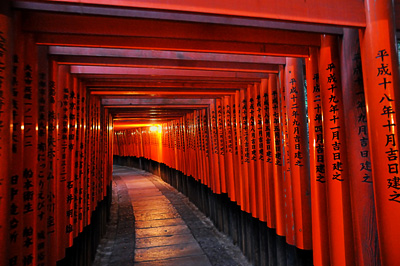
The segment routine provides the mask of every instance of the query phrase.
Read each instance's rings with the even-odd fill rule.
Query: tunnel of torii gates
[[[398,265],[400,258],[400,182],[398,148],[400,141],[397,128],[400,124],[399,65],[396,44],[396,29],[400,29],[400,2],[387,0],[254,1],[162,0],[141,1],[83,0],[13,1],[1,0],[0,10],[0,265],[54,265],[65,258],[68,251],[93,223],[104,221],[105,212],[97,212],[111,192],[113,158],[131,157],[146,160],[177,171],[209,188],[215,195],[224,194],[244,212],[257,219],[300,250],[312,250],[314,265]],[[90,249],[90,243],[81,243],[81,250]]]

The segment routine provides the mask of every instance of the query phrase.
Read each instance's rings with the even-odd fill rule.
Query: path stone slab
[[[171,212],[163,213],[148,213],[136,214],[135,212],[135,220],[139,221],[158,220],[175,218],[179,218],[181,216],[175,211],[176,212],[169,211]]]
[[[159,260],[147,262],[135,262],[134,266],[179,266],[177,265],[184,266],[211,266],[211,264],[206,255],[198,255],[196,256],[184,257],[165,260]]]
[[[180,218],[175,218],[171,219],[156,220],[144,221],[136,221],[135,223],[136,229],[151,228],[168,226],[177,225],[183,225],[186,223]]]
[[[173,226],[167,226],[150,228],[138,229],[136,231],[136,238],[154,237],[159,236],[163,236],[181,234],[189,234],[191,233],[187,226],[185,225],[177,225]]]
[[[136,242],[136,248],[145,248],[152,247],[165,246],[181,244],[190,243],[195,243],[196,241],[192,235],[190,234],[184,234],[180,235],[160,236],[155,237],[143,238],[138,238]]]
[[[173,258],[177,258],[198,255],[202,255],[203,252],[198,243],[184,243],[186,244],[170,245],[172,246],[155,247],[140,249],[135,249],[135,262],[144,261],[150,261],[166,259]]]

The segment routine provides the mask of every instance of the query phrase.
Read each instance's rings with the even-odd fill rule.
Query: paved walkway
[[[237,247],[232,244],[229,239],[217,231],[212,224],[186,197],[164,182],[160,178],[142,170],[114,165],[113,202],[111,209],[111,221],[108,227],[106,236],[99,245],[94,265],[108,265],[167,266],[174,265],[207,266],[250,265]]]

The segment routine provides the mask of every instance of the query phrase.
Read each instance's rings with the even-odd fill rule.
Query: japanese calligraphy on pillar
[[[232,153],[233,151],[233,140],[232,123],[232,118],[231,107],[229,103],[225,106],[225,111],[226,123],[225,123],[227,127],[226,133],[227,137],[226,144],[226,150],[228,153]]]
[[[251,153],[250,158],[253,162],[254,161],[257,159],[256,152],[257,152],[256,147],[256,135],[255,116],[255,112],[254,99],[255,98],[251,97],[249,99],[249,111],[250,115],[249,120],[249,130],[251,145]]]
[[[331,93],[329,96],[329,102],[330,106],[329,111],[330,114],[328,118],[333,126],[327,129],[331,133],[332,139],[333,158],[334,162],[332,165],[332,169],[333,175],[332,179],[338,181],[344,181],[342,174],[343,169],[342,166],[343,164],[341,158],[341,152],[340,147],[341,147],[339,130],[340,128],[338,119],[340,119],[339,114],[339,103],[340,99],[336,98],[335,91],[337,88],[337,79],[336,74],[335,67],[334,63],[329,63],[326,69],[329,71],[329,76],[327,77],[328,89]]]
[[[38,88],[38,126],[38,173],[37,177],[38,187],[37,202],[36,206],[38,223],[37,224],[38,230],[37,234],[38,238],[37,243],[37,265],[45,265],[46,261],[46,222],[47,216],[46,207],[47,185],[47,114],[47,79],[46,74],[42,72],[43,73],[39,73]]]
[[[56,231],[55,227],[56,205],[56,185],[55,181],[56,169],[56,143],[57,133],[58,135],[56,124],[56,91],[55,82],[52,80],[50,80],[48,86],[48,112],[47,116],[48,122],[47,150],[48,166],[47,180],[48,182],[48,188],[46,196],[46,210],[47,214],[46,221],[46,225],[47,235],[50,240],[49,243],[54,244],[56,243]],[[54,254],[49,254],[49,262],[51,262],[51,258],[54,262],[56,259]],[[56,68],[52,64],[52,72]]]
[[[377,51],[376,59],[375,60],[377,68],[377,77],[379,77],[378,85],[382,92],[382,98],[379,100],[381,111],[382,120],[386,122],[381,126],[386,129],[386,144],[385,144],[387,160],[387,171],[390,177],[387,181],[388,188],[390,192],[388,200],[393,202],[400,203],[400,184],[399,169],[398,150],[396,140],[397,125],[394,118],[395,112],[393,107],[394,101],[391,97],[391,95],[386,93],[387,88],[391,86],[392,80],[391,82],[392,69],[389,68],[389,65],[386,61],[390,54],[384,49]]]
[[[257,127],[258,149],[258,158],[260,161],[264,161],[264,151],[263,132],[263,125],[262,106],[261,95],[259,94],[258,93],[256,99],[257,119]]]
[[[220,101],[218,101],[217,106],[217,124],[219,143],[220,143],[219,148],[219,154],[223,156],[225,155],[225,145],[223,145],[224,139],[224,131],[223,114],[222,105]]]
[[[22,137],[21,131],[22,121],[22,111],[21,109],[22,97],[20,79],[20,75],[21,69],[18,55],[14,55],[13,59],[12,78],[12,143],[11,141],[12,149],[12,161],[14,161],[11,171],[10,186],[10,230],[9,234],[10,240],[10,254],[9,265],[18,265],[18,263],[21,259],[20,247],[22,243],[22,235],[20,234],[22,226],[23,226],[21,206],[22,192],[22,188],[23,184],[21,175],[22,175]]]
[[[357,110],[357,115],[358,133],[360,144],[360,154],[364,161],[360,165],[361,182],[372,183],[372,179],[371,174],[372,170],[371,165],[369,154],[369,146],[368,131],[366,113],[366,107],[363,82],[361,58],[360,53],[356,53],[354,57],[355,65],[353,70],[354,80],[356,90],[357,100],[356,106]]]
[[[277,91],[273,91],[272,94],[272,101],[273,117],[273,121],[275,137],[275,160],[274,164],[280,166],[282,165],[281,146],[280,125],[278,102],[278,98]]]
[[[270,113],[269,108],[270,110],[269,101],[269,96],[267,92],[265,92],[263,96],[264,106],[264,112],[265,116],[264,117],[265,145],[264,149],[265,151],[265,161],[269,163],[272,163],[272,155],[271,140],[271,136],[270,117]]]
[[[26,64],[24,68],[24,91],[23,95],[24,101],[24,168],[22,178],[23,176],[23,212],[24,218],[23,241],[24,253],[23,260],[24,264],[29,265],[33,262],[35,256],[33,252],[35,239],[36,239],[36,227],[34,230],[34,214],[35,204],[34,199],[37,195],[35,193],[35,181],[37,173],[36,162],[31,158],[32,154],[36,160],[37,148],[36,146],[37,142],[36,128],[37,108],[37,94],[36,90],[37,86],[34,81],[34,75],[33,66],[30,64]],[[33,56],[34,51],[30,51],[30,56]]]
[[[66,233],[71,234],[74,230],[74,219],[76,219],[76,212],[74,211],[75,199],[76,197],[74,192],[75,182],[77,182],[77,178],[76,176],[77,170],[77,166],[76,161],[77,157],[75,153],[76,140],[76,131],[77,133],[76,122],[77,118],[76,115],[77,97],[76,92],[76,88],[75,83],[69,90],[69,100],[68,104],[69,120],[68,125],[69,129],[68,134],[68,147],[70,159],[69,166],[69,175],[67,178],[67,211],[66,209],[67,220]]]
[[[297,82],[295,78],[291,78],[289,84],[291,85],[289,95],[290,95],[290,99],[289,101],[291,102],[289,111],[292,119],[290,119],[292,123],[293,127],[293,138],[295,143],[294,146],[294,151],[295,165],[300,167],[304,166],[302,162],[303,156],[304,156],[301,152],[302,149],[301,144],[300,126],[304,126],[305,125],[301,125],[298,109],[299,108],[297,100],[299,92],[296,84]],[[302,88],[302,84],[300,87]]]
[[[316,176],[316,181],[322,183],[326,183],[325,176],[325,170],[324,147],[323,134],[322,117],[322,113],[321,98],[319,82],[319,73],[314,73],[313,81],[315,82],[313,88],[312,92],[314,96],[313,105],[315,116],[310,118],[314,120],[314,131],[316,139],[315,140],[316,150],[316,154],[317,158],[315,166]]]
[[[69,119],[68,115],[69,105],[69,89],[64,87],[63,92],[63,97],[60,102],[62,110],[63,110],[63,115],[61,118],[61,148],[62,154],[61,161],[60,178],[60,182],[66,182],[67,178],[67,161],[66,154],[68,147],[68,127],[69,123],[68,119]]]
[[[242,143],[244,148],[244,152],[242,154],[242,162],[247,163],[251,162],[250,161],[249,141],[248,139],[249,135],[248,123],[247,106],[247,100],[244,98],[243,97],[242,104],[241,114],[242,122],[242,137],[243,142]]]

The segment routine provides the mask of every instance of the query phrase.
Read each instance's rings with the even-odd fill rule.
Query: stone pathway
[[[160,178],[142,170],[114,165],[114,172],[113,199],[111,221],[105,239],[100,243],[94,263],[95,266],[113,265],[162,266],[178,265],[203,266],[250,265],[237,247],[232,244],[229,239],[218,232],[207,218],[199,212],[195,206],[188,201],[186,197],[164,182]]]

